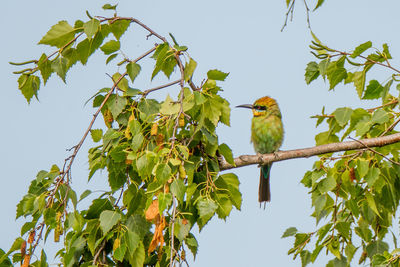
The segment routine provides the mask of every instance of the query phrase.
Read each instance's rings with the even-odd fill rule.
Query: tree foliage
[[[66,21],[58,21],[38,42],[55,48],[52,54],[43,54],[36,60],[10,64],[29,67],[18,71],[18,88],[29,103],[38,96],[39,90],[55,72],[65,83],[67,72],[77,63],[85,64],[96,51],[105,54],[105,64],[115,63],[117,72],[110,76],[111,86],[100,89],[90,100],[96,112],[84,135],[61,167],[54,165],[48,170],[40,171],[30,185],[27,193],[17,206],[16,218],[23,217],[26,222],[8,252],[0,250],[0,265],[9,267],[21,262],[23,266],[48,266],[45,249],[38,253],[39,244],[49,238],[62,245],[56,256],[62,266],[173,266],[174,262],[185,263],[187,250],[196,256],[198,244],[192,230],[197,225],[200,230],[214,217],[226,219],[233,208],[240,210],[242,200],[237,176],[232,173],[220,174],[221,170],[235,167],[235,159],[228,145],[219,143],[216,128],[219,123],[230,125],[230,109],[228,101],[220,96],[222,83],[229,74],[216,69],[210,70],[201,84],[196,84],[192,79],[198,63],[189,55],[187,46],[180,45],[171,34],[169,41],[135,18],[121,17],[116,14],[110,17],[93,16],[88,13],[87,21],[77,20],[72,26]],[[333,257],[326,266],[348,266],[354,262],[376,266],[395,266],[400,263],[396,237],[391,230],[400,199],[399,143],[372,148],[361,141],[397,133],[394,128],[400,120],[399,113],[395,110],[399,104],[399,70],[391,65],[392,57],[387,44],[383,44],[381,49],[374,49],[370,41],[361,44],[349,52],[333,49],[323,43],[311,32],[313,39],[310,49],[316,60],[306,65],[305,80],[307,84],[321,78],[329,84],[329,91],[343,83],[354,88],[361,101],[380,100],[382,104],[373,108],[358,108],[340,107],[328,114],[323,107],[321,114],[315,116],[317,127],[325,123],[327,130],[315,136],[316,146],[343,141],[353,135],[362,148],[339,153],[333,152],[320,155],[312,169],[305,174],[301,182],[310,192],[317,229],[310,232],[300,232],[295,226],[286,230],[282,237],[294,237],[294,244],[288,253],[300,258],[303,266],[316,261],[322,250]],[[97,171],[106,170],[109,189],[100,196],[87,189],[79,197],[71,184],[71,166],[84,141],[89,135],[96,145],[89,149],[89,181]],[[121,51],[122,35],[131,30],[130,24],[137,24],[159,41],[133,60]],[[138,76],[152,80],[158,75],[162,75],[172,81],[149,89],[136,89]],[[380,67],[390,72],[390,78],[384,82],[369,78],[370,69]],[[149,98],[153,91],[172,87],[179,90],[162,100]],[[153,68],[147,72],[140,65],[143,58],[153,58]],[[295,0],[286,0],[288,9],[284,26],[294,11]],[[104,128],[92,129],[93,123],[100,114],[104,120]],[[77,205],[84,199],[89,199],[91,204],[85,209],[79,209]],[[107,12],[116,10],[116,6],[107,4],[102,7]],[[394,250],[389,250],[388,237],[393,236]],[[318,0],[313,10],[319,9],[325,2]],[[309,23],[309,6],[304,2]]]
[[[233,163],[232,152],[228,145],[219,143],[215,130],[219,123],[230,125],[230,104],[218,94],[222,91],[220,84],[229,74],[218,70],[210,70],[200,86],[195,85],[191,79],[198,63],[189,56],[186,46],[179,45],[171,34],[172,43],[134,18],[91,16],[88,21],[77,20],[72,26],[66,21],[57,22],[38,43],[55,47],[55,52],[49,55],[44,54],[37,60],[13,64],[34,66],[15,72],[20,75],[18,81],[19,88],[28,102],[37,97],[41,85],[46,83],[54,72],[65,82],[67,72],[78,62],[85,65],[91,55],[100,50],[104,53],[107,65],[117,58],[122,58],[116,67],[125,71],[111,74],[112,86],[100,89],[91,100],[97,111],[86,133],[62,168],[54,164],[50,170],[41,170],[31,183],[28,192],[17,206],[16,218],[24,217],[26,221],[21,230],[21,237],[17,238],[7,253],[2,252],[0,262],[10,266],[20,261],[27,267],[40,242],[53,236],[55,242],[63,242],[63,248],[57,252],[57,257],[64,266],[95,266],[99,265],[138,266],[148,265],[166,266],[175,261],[184,262],[187,249],[196,257],[198,244],[192,230],[196,224],[200,230],[215,216],[225,220],[233,208],[240,209],[242,200],[237,176],[232,173],[220,174],[218,159],[223,157]],[[71,186],[71,165],[84,140],[89,134],[97,145],[89,150],[89,181],[98,170],[107,170],[109,190],[99,196],[87,189],[80,197]],[[137,24],[147,30],[150,36],[155,36],[160,42],[133,60],[120,51],[121,36],[130,29],[130,24]],[[155,61],[150,79],[162,74],[169,79],[178,76],[176,81],[146,90],[134,89],[135,79],[142,73],[139,61],[149,56]],[[176,99],[168,95],[164,101],[149,98],[151,92],[178,84],[179,92]],[[91,205],[86,210],[79,210],[76,205],[87,197],[92,197]],[[105,126],[101,129],[92,129],[93,122],[101,112]],[[47,266],[46,255],[43,249],[42,256],[30,264],[34,266]],[[116,6],[104,5],[104,9],[115,10]]]
[[[311,216],[315,218],[318,227],[315,231],[307,233],[300,232],[294,227],[287,229],[282,237],[295,236],[294,246],[288,251],[295,257],[299,255],[303,266],[315,261],[322,250],[326,250],[335,257],[326,266],[348,266],[353,259],[355,252],[359,251],[358,265],[368,262],[373,266],[396,266],[399,262],[396,236],[391,230],[400,199],[400,183],[399,142],[390,145],[373,149],[367,146],[361,150],[353,150],[337,155],[331,153],[319,155],[319,160],[315,162],[312,170],[307,172],[301,182],[305,187],[309,188],[314,211]],[[340,107],[328,114],[322,109],[322,114],[314,116],[317,126],[325,122],[328,130],[318,134],[315,139],[317,145],[321,145],[344,140],[350,136],[361,138],[373,138],[395,133],[393,129],[400,120],[399,114],[396,110],[399,104],[398,92],[400,71],[391,65],[392,58],[387,44],[383,44],[381,49],[372,49],[372,43],[369,41],[359,45],[350,53],[333,49],[324,44],[314,34],[310,52],[318,59],[309,63],[306,68],[305,77],[307,85],[320,77],[329,83],[329,90],[333,90],[338,85],[342,83],[352,85],[361,101],[374,99],[381,101],[381,105],[374,108],[358,108]],[[375,79],[368,80],[367,75],[373,67],[382,67],[391,72],[389,79],[382,83]],[[393,237],[394,250],[389,251],[388,236]],[[397,90],[390,90],[395,85]]]

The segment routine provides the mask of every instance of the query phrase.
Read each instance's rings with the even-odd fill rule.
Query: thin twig
[[[372,112],[376,110],[377,109],[381,108],[395,104],[399,103],[399,100],[397,99],[393,99],[393,100],[387,103],[373,108],[367,109],[365,109],[369,112]]]
[[[95,255],[93,259],[93,264],[96,264],[97,260],[97,258],[98,258],[100,254],[103,250],[105,248],[106,242],[107,241],[103,241],[102,245],[99,249]]]
[[[142,59],[156,50],[157,43],[156,46],[155,46],[151,49],[146,52],[134,60],[130,61],[131,62],[135,63]]]
[[[174,81],[160,86],[149,89],[146,90],[142,92],[142,97],[146,97],[149,93],[165,88],[176,84],[181,82],[181,79]]]
[[[400,163],[392,160],[381,153],[369,147],[360,140],[357,140],[351,137],[348,138],[359,143],[365,146],[366,149],[372,152],[381,156],[387,160],[393,163],[393,164],[400,165]]]
[[[384,64],[380,62],[376,61],[364,56],[360,55],[357,56],[371,63],[386,67],[398,73],[400,73],[400,70],[397,69],[393,67],[389,64]],[[345,52],[333,49],[331,49],[335,52],[337,52],[341,55],[344,55],[349,56],[353,54],[351,53]]]
[[[287,22],[290,14],[292,14],[292,16],[293,18],[294,6],[296,0],[294,0],[290,3],[292,4],[288,7],[288,10],[285,15],[285,20],[283,25],[281,29],[281,33],[287,25]]]
[[[307,20],[308,28],[311,30],[310,18],[309,17],[310,10],[307,4],[306,0],[303,0],[306,10]]]
[[[171,242],[170,259],[170,267],[173,267],[174,259],[174,250],[175,252],[174,245],[174,229],[176,213],[176,202],[174,194],[172,192],[172,199],[173,205],[172,216],[171,233]]]
[[[400,121],[400,117],[396,119],[392,124],[393,125],[391,125],[379,136],[383,136],[385,135],[389,132],[394,129],[394,128]]]

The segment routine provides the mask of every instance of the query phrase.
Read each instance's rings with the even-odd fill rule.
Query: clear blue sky
[[[310,116],[319,113],[325,104],[328,113],[341,106],[355,107],[360,104],[352,86],[340,86],[333,92],[327,92],[327,85],[320,80],[307,87],[304,81],[304,70],[308,62],[313,59],[308,47],[311,38],[306,23],[303,1],[297,1],[294,19],[287,27],[284,32],[280,32],[286,10],[284,0],[270,1],[261,0],[238,1],[218,0],[189,1],[179,0],[162,1],[148,0],[144,1],[121,1],[118,9],[120,15],[136,17],[165,37],[171,31],[179,42],[189,47],[189,53],[198,63],[197,81],[201,81],[208,69],[217,68],[231,74],[223,85],[224,95],[233,106],[252,102],[259,97],[267,95],[276,98],[281,108],[286,133],[282,150],[314,146],[314,136],[322,129],[315,129],[315,122]],[[17,77],[11,73],[17,69],[6,62],[38,58],[43,51],[51,51],[47,47],[35,45],[52,25],[61,20],[67,20],[72,24],[77,19],[86,19],[85,10],[89,10],[92,15],[104,14],[100,7],[108,1],[26,1],[15,0],[2,2],[2,38],[0,54],[0,72],[3,102],[0,106],[2,125],[0,133],[1,146],[0,163],[0,198],[2,217],[0,221],[0,247],[6,251],[17,236],[23,220],[15,221],[15,207],[27,190],[29,183],[40,169],[49,169],[53,162],[62,165],[64,158],[69,155],[66,150],[78,142],[89,122],[94,111],[83,103],[99,89],[110,85],[106,74],[117,70],[112,66],[103,67],[104,56],[100,53],[90,59],[87,67],[75,66],[67,76],[67,86],[53,75],[46,86],[39,92],[40,102],[33,100],[29,107],[17,88]],[[314,231],[315,221],[309,217],[311,213],[309,196],[306,189],[299,183],[305,172],[311,168],[314,159],[298,159],[275,163],[272,169],[272,201],[265,210],[259,208],[257,197],[259,170],[255,165],[234,170],[241,182],[240,189],[243,195],[242,211],[233,211],[227,221],[214,220],[208,224],[202,232],[196,235],[200,245],[197,260],[190,266],[300,266],[299,258],[295,262],[287,253],[293,240],[280,238],[286,228],[294,226],[303,231]],[[399,58],[400,39],[398,35],[400,3],[394,0],[383,1],[359,0],[327,0],[325,5],[317,12],[310,15],[313,30],[321,40],[338,49],[350,49],[370,39],[377,48],[388,42],[394,59]],[[233,109],[231,116],[231,127],[219,128],[220,141],[230,145],[235,155],[252,154],[253,150],[250,140],[250,111]],[[89,143],[84,146],[73,168],[73,186],[80,193],[88,187],[102,188],[106,174],[96,176],[93,182],[87,184],[87,154]],[[145,42],[141,29],[138,33],[124,36],[125,51],[133,57],[146,49],[150,41]],[[375,78],[384,82],[389,73],[376,73]],[[166,93],[160,92],[153,97],[163,98]],[[168,88],[171,95],[177,88]],[[135,24],[131,31],[139,29]],[[323,260],[315,265],[320,266]]]

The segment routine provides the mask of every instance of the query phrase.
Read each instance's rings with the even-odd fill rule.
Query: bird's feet
[[[278,151],[274,151],[273,153],[276,160],[281,159],[279,157],[279,153],[278,155],[279,149]]]
[[[263,166],[262,165],[263,158],[263,154],[257,152],[257,154],[256,154],[258,158],[259,163],[260,162],[258,166],[259,167]]]

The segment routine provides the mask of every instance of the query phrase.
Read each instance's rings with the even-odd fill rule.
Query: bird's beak
[[[253,105],[251,104],[242,104],[244,105],[240,105],[236,106],[236,108],[240,107],[241,108],[246,108],[253,109]]]

